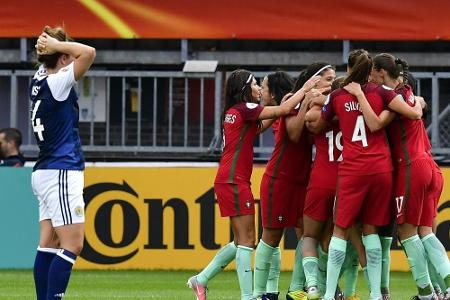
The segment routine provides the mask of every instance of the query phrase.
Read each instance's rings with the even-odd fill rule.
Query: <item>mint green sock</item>
[[[322,248],[320,244],[318,247],[318,273],[317,277],[318,281],[318,287],[321,295],[324,295],[326,291],[326,283],[327,269],[328,255]]]
[[[275,248],[267,244],[261,239],[259,242],[255,252],[255,259],[254,278],[254,282],[253,297],[260,297],[266,290],[266,286],[269,274],[270,266]]]
[[[329,254],[328,258],[327,269],[326,292],[324,298],[326,300],[334,299],[336,289],[341,268],[345,259],[346,254],[347,242],[346,240],[333,236],[331,239],[329,246]]]
[[[380,236],[381,249],[382,253],[382,263],[381,284],[381,290],[382,294],[389,294],[390,272],[390,265],[391,257],[390,250],[393,238],[392,237]]]
[[[318,258],[316,257],[304,257],[302,260],[306,281],[306,287],[317,286],[318,284],[317,276],[318,272]]]
[[[432,291],[430,279],[428,273],[426,258],[426,253],[423,245],[418,235],[415,235],[411,237],[402,241],[401,242],[408,259],[409,264],[412,272],[413,277],[416,282],[419,294],[423,296],[430,295]]]
[[[428,257],[438,273],[445,282],[447,291],[450,287],[450,263],[445,249],[442,244],[433,233],[426,235],[423,239],[422,237],[422,242]]]
[[[280,248],[276,247],[273,253],[270,267],[269,274],[266,287],[266,292],[269,293],[278,293],[279,291],[280,266],[281,264],[281,255]]]
[[[241,300],[247,300],[252,297],[253,277],[251,265],[252,256],[253,248],[247,247],[238,244],[236,254],[236,269],[238,277],[240,287],[241,295]]]
[[[302,259],[302,249],[303,239],[300,239],[300,240],[297,245],[295,255],[295,261],[290,284],[289,291],[292,291],[303,290],[305,282],[305,276],[303,268]]]
[[[362,269],[364,277],[366,281],[368,288],[370,294],[370,284],[368,275],[367,271],[367,267],[363,267]]]
[[[220,249],[216,254],[211,262],[197,275],[197,281],[203,285],[207,285],[209,281],[225,268],[229,263],[235,259],[236,255],[237,248],[233,241]]]
[[[346,261],[348,260],[346,267],[345,265],[344,278],[344,294],[348,297],[352,296],[356,294],[356,287],[359,268],[359,261],[358,254],[352,243],[348,243],[347,246]]]
[[[362,240],[365,248],[366,253],[367,267],[367,274],[369,279],[370,293],[370,299],[376,299],[381,298],[381,291],[380,287],[381,281],[382,256],[381,249],[381,245],[379,237],[377,234],[368,234],[370,235],[363,236]]]
[[[427,264],[431,282],[434,289],[437,290],[444,291],[446,290],[446,286],[445,282],[438,273],[435,268],[431,262],[428,258],[428,255],[427,257]]]

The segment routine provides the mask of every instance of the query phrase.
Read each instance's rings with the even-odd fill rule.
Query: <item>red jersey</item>
[[[299,142],[294,142],[290,140],[286,129],[286,118],[279,118],[278,128],[275,132],[275,146],[270,159],[267,164],[265,171],[265,174],[271,177],[297,183],[307,183],[308,180],[311,162],[311,151],[312,146],[309,142],[307,130],[304,128],[301,136]],[[293,118],[298,114],[298,110],[293,109],[290,114]]]
[[[398,116],[388,125],[387,130],[391,146],[393,162],[409,165],[413,161],[427,157],[426,141],[424,141],[424,133],[426,136],[426,131],[422,120],[412,120],[403,116]],[[401,95],[408,105],[412,107],[415,105],[415,100],[414,95],[410,86],[401,85],[394,90],[397,94]]]
[[[279,118],[277,119],[273,122],[271,127],[274,135],[276,135],[277,131],[279,130],[279,126],[280,120],[282,118]]]
[[[342,133],[337,122],[328,127],[325,133],[314,135],[314,142],[316,149],[316,155],[314,160],[308,187],[325,188],[335,189],[337,182],[338,164],[342,159]]]
[[[223,126],[223,151],[215,181],[215,183],[250,183],[250,178],[252,173],[253,161],[253,144],[258,128],[258,118],[264,107],[254,103],[239,103],[227,110],[225,114]]]
[[[426,131],[424,120],[420,120],[422,121],[424,130],[422,132],[423,140],[425,149],[429,157],[431,157],[433,160],[431,150],[432,148],[431,143],[429,139],[428,135]]]
[[[442,172],[440,168],[436,162],[434,161],[433,156],[431,151],[432,147],[428,135],[426,131],[425,125],[423,120],[421,120],[423,125],[422,135],[424,144],[424,147],[428,157],[431,161],[434,169],[437,173],[442,174]]]
[[[384,130],[380,130],[372,133],[365,124],[363,116],[358,102],[355,96],[341,88],[332,92],[329,99],[326,103],[322,110],[322,118],[330,121],[337,114],[343,138],[343,160],[339,165],[339,175],[368,175],[392,171],[391,155],[389,145]],[[397,96],[395,92],[384,87],[371,83],[367,83],[361,87],[369,103],[378,116],[391,100]]]

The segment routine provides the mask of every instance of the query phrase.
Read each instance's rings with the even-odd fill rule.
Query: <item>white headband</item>
[[[242,92],[249,83],[250,83],[253,78],[253,74],[250,74],[246,82],[242,88],[241,90]]]
[[[323,71],[328,68],[330,68],[333,66],[329,65],[325,65],[325,66],[318,70],[315,74],[310,77],[310,79],[318,75]]]

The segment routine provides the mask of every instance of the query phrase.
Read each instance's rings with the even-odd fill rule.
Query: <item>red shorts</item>
[[[268,175],[264,174],[261,182],[260,193],[261,203],[260,201],[261,209],[262,225],[266,228],[279,228],[294,227],[298,225],[298,219],[302,217],[306,191],[306,185],[287,181],[274,178]]]
[[[336,189],[332,189],[313,187],[308,187],[306,197],[305,203],[304,214],[313,219],[320,222],[325,222],[333,216],[333,210],[336,193]]]
[[[428,203],[434,202],[434,211],[433,218],[435,218],[437,214],[437,211],[440,198],[443,189],[444,183],[444,179],[441,171],[438,166],[430,157],[430,161],[433,167],[432,176],[432,180],[426,195],[427,198],[426,201]]]
[[[334,216],[335,224],[343,228],[350,228],[358,219],[363,224],[368,224],[378,226],[383,226],[389,223],[391,218],[392,179],[392,172],[367,175],[350,175],[338,176],[337,197],[335,205]]]
[[[220,183],[215,183],[214,188],[222,217],[227,217],[243,215],[250,215],[255,214],[254,198],[249,184],[242,184]]]
[[[396,170],[395,179],[394,197],[395,203],[395,212],[398,224],[406,223],[419,226],[432,226],[436,208],[435,207],[435,201],[428,201],[426,196],[432,180],[432,166],[429,159],[420,159],[412,162],[409,166],[403,165],[399,165]]]

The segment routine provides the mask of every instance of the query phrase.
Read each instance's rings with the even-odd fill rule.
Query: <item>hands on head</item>
[[[56,45],[59,41],[52,37],[47,33],[45,31],[43,32],[42,32],[37,41],[35,45],[36,50],[38,55],[51,55],[58,51],[56,51]]]
[[[321,76],[313,76],[315,77],[311,77],[308,81],[307,80],[303,86],[305,93],[307,93],[312,90],[312,89],[316,87],[317,82],[319,82],[321,78]]]

